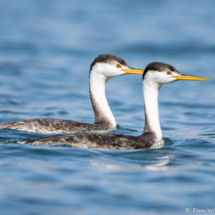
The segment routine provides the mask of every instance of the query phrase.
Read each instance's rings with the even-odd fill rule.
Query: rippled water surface
[[[88,93],[88,78],[90,64],[98,54],[111,53],[123,57],[131,67],[143,68],[152,61],[166,62],[173,65],[182,73],[210,78],[209,82],[178,82],[163,86],[159,95],[160,118],[165,144],[162,148],[146,150],[128,151],[86,149],[61,146],[33,146],[16,144],[17,140],[44,136],[45,135],[2,129],[0,135],[0,214],[32,214],[176,214],[184,214],[186,208],[192,212],[193,208],[207,210],[215,207],[215,80],[215,2],[211,0],[153,1],[94,0],[72,1],[9,0],[0,2],[0,122],[37,118],[61,118],[93,123],[94,117]],[[120,129],[113,132],[131,135],[140,135],[144,125],[144,114],[142,92],[142,81],[140,76],[126,76],[108,80],[106,91],[107,97]]]

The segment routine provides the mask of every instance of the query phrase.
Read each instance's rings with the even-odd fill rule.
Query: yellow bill
[[[121,70],[125,72],[125,74],[132,74],[143,75],[144,71],[143,70],[133,69],[123,69]]]
[[[179,76],[172,76],[177,79],[175,80],[183,80],[198,81],[206,81],[211,79],[201,77],[193,76],[181,75]]]

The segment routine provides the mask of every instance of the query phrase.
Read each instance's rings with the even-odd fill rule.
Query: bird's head
[[[137,74],[142,75],[144,71],[142,70],[134,69],[128,66],[125,60],[115,55],[107,54],[105,54],[97,56],[91,65],[90,69],[90,73],[93,73],[99,76],[99,75],[103,75],[107,80],[113,77],[121,76],[127,74]]]
[[[148,64],[144,71],[143,78],[145,82],[150,83],[148,82],[157,84],[161,86],[164,84],[174,82],[180,80],[202,81],[211,80],[206,78],[194,76],[188,76],[180,73],[172,66],[168,64],[158,62],[155,62]]]

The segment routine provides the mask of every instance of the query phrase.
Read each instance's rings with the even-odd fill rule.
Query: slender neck
[[[161,87],[162,86],[158,84],[151,81],[144,80],[143,83],[144,105],[145,109],[145,126],[143,134],[147,132],[153,132],[156,136],[157,140],[163,139],[162,138],[162,133],[159,120],[158,100],[158,92]]]
[[[108,78],[104,76],[104,75],[93,70],[90,73],[89,83],[90,87],[89,88],[90,92],[90,96],[94,112],[95,116],[95,122],[93,123],[98,123],[107,124],[111,127],[113,128],[117,126],[116,121],[108,104],[105,94],[105,85],[108,80]]]

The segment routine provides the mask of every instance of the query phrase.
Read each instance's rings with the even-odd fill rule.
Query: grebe
[[[117,56],[109,54],[103,54],[96,57],[91,65],[90,69],[89,80],[89,87],[90,97],[93,109],[95,116],[95,120],[93,124],[86,123],[68,120],[58,119],[34,119],[18,121],[4,123],[0,124],[0,129],[5,128],[20,130],[31,132],[47,133],[70,133],[77,132],[90,131],[109,130],[113,129],[117,126],[116,121],[108,104],[105,94],[105,85],[108,80],[113,77],[121,76],[127,74],[136,74],[143,75],[143,70],[134,69],[128,66],[125,60]]]

